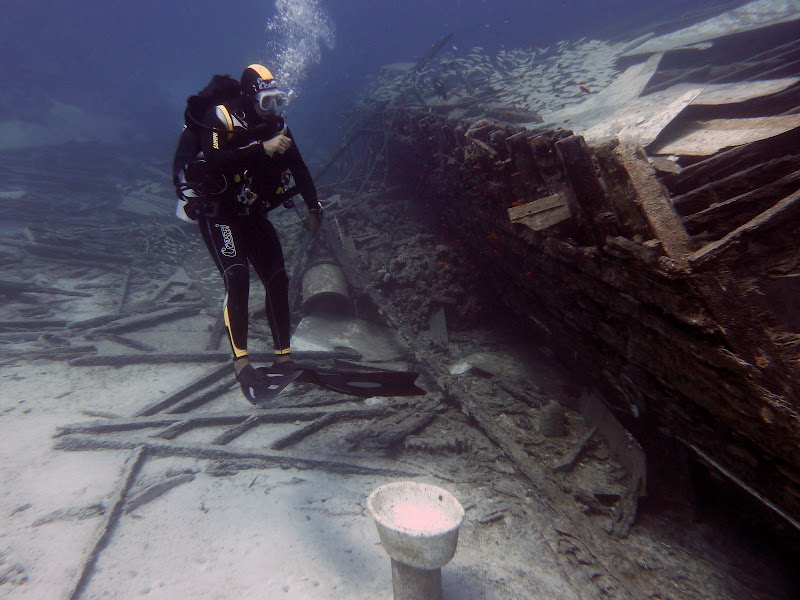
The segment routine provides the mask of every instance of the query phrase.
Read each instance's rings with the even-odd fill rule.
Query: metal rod
[[[707,454],[691,443],[677,436],[677,440],[692,450],[706,463],[717,470],[731,481],[736,484],[741,488],[784,519],[800,532],[800,523],[784,512],[777,506],[745,483],[724,467],[715,461]]]

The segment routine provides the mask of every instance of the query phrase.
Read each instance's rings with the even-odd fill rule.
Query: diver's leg
[[[279,239],[273,226],[264,214],[253,214],[248,223],[247,246],[248,257],[266,290],[266,313],[272,334],[276,361],[281,362],[290,360],[290,331],[291,319],[288,294],[289,290],[289,282]]]
[[[200,217],[199,224],[202,236],[223,278],[226,292],[223,308],[223,315],[233,353],[237,375],[249,362],[247,351],[249,282],[249,268],[246,254],[243,228],[238,218]]]

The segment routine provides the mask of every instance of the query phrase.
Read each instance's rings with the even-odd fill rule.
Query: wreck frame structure
[[[535,331],[562,360],[600,390],[611,411],[650,452],[667,442],[683,449],[780,516],[783,523],[800,530],[800,403],[798,396],[800,333],[797,305],[800,258],[797,241],[800,230],[800,45],[796,18],[718,36],[712,44],[622,53],[617,61],[624,75],[640,69],[636,96],[614,106],[592,122],[581,122],[580,108],[571,108],[576,120],[547,118],[531,123],[529,112],[506,112],[488,98],[441,100],[418,86],[405,104],[387,94],[372,110],[359,133],[367,161],[386,156],[385,181],[398,185],[424,212],[436,215],[441,233],[490,272],[500,300]],[[423,173],[424,185],[407,173]],[[632,46],[651,43],[647,35]],[[465,109],[482,108],[483,116]]]

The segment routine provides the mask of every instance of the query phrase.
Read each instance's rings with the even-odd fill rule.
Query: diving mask
[[[289,101],[288,94],[276,88],[259,91],[254,98],[256,110],[263,115],[280,115],[284,108],[288,105]]]

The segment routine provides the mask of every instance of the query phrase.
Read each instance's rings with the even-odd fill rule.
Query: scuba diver
[[[279,238],[266,213],[279,206],[293,207],[291,197],[300,193],[308,209],[305,225],[311,236],[316,235],[321,223],[322,211],[311,175],[284,120],[288,94],[279,88],[270,71],[261,64],[252,64],[245,69],[239,82],[227,76],[215,76],[205,89],[188,100],[185,116],[186,126],[181,136],[173,165],[173,178],[179,200],[178,217],[197,222],[204,241],[223,278],[226,291],[223,316],[232,350],[236,377],[246,398],[254,405],[275,395],[269,392],[271,381],[250,364],[247,348],[250,265],[254,268],[266,291],[266,314],[272,335],[276,364],[291,360],[290,333],[289,283]]]
[[[312,239],[321,226],[322,211],[311,175],[284,120],[288,95],[278,87],[270,71],[259,63],[245,68],[239,82],[228,76],[215,75],[202,91],[188,99],[184,115],[185,125],[173,161],[173,180],[178,198],[176,215],[189,222],[197,222],[204,241],[223,278],[226,291],[223,316],[232,350],[236,377],[247,400],[257,406],[263,406],[294,381],[309,383],[339,393],[362,397],[379,396],[414,396],[426,393],[414,384],[418,373],[403,371],[340,371],[299,364],[292,360],[290,346],[289,283],[279,239],[266,213],[279,206],[294,207],[291,197],[300,193],[308,209],[305,225]],[[253,368],[247,350],[249,284],[251,263],[266,290],[266,314],[272,334],[276,362],[270,367]]]

